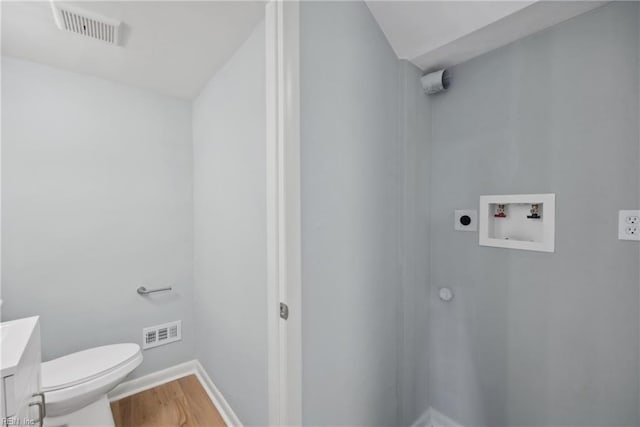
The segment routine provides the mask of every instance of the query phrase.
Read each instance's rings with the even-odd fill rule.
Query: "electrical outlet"
[[[631,240],[640,241],[640,210],[619,210],[618,235],[619,240]]]

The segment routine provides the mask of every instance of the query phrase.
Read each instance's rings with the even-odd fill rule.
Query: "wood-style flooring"
[[[141,392],[111,403],[111,407],[116,427],[178,427],[205,426],[210,427],[225,426],[225,423],[195,375],[190,375]]]

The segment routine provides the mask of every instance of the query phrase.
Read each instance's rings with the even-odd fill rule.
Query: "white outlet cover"
[[[477,210],[454,210],[454,230],[459,231],[477,231],[478,221],[478,215]],[[461,220],[461,218],[466,216],[471,221],[466,226]]]
[[[640,241],[640,210],[619,210],[618,233],[618,240],[625,240]]]

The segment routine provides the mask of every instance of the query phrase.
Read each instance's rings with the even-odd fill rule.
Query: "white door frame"
[[[301,231],[300,156],[299,73],[299,5],[297,1],[272,0],[266,6],[265,22],[266,34],[266,131],[267,237],[268,311],[268,364],[269,424],[273,426],[280,425],[293,426],[301,424]],[[286,303],[289,309],[289,316],[287,320],[280,319],[280,302]]]

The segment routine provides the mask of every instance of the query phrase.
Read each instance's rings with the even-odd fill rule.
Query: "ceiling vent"
[[[55,1],[51,1],[55,21],[59,29],[71,32],[90,38],[108,43],[114,45],[120,45],[121,22],[113,19],[66,4]]]

